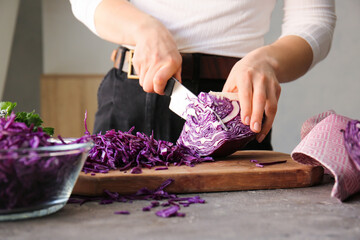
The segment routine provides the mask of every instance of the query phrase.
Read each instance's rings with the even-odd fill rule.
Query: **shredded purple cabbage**
[[[180,213],[179,215],[178,211],[180,210],[180,207],[177,205],[173,205],[169,207],[161,210],[157,211],[155,214],[160,217],[164,217],[179,216],[186,216]]]
[[[180,217],[184,217],[186,213],[179,213],[181,206],[186,207],[190,206],[192,204],[204,204],[206,201],[198,196],[188,197],[179,197],[174,194],[170,194],[164,190],[168,186],[175,180],[169,179],[164,182],[156,189],[152,191],[146,188],[143,188],[137,191],[137,193],[130,195],[122,195],[116,192],[112,192],[107,190],[104,191],[104,195],[101,197],[73,196],[69,199],[68,203],[74,203],[82,205],[86,202],[92,201],[96,201],[100,204],[110,204],[114,202],[131,202],[135,200],[144,200],[151,201],[150,204],[142,208],[142,211],[150,211],[154,208],[161,207],[166,207],[155,212],[155,215],[159,217],[171,217],[175,216]],[[115,212],[115,214],[120,214],[119,212]],[[161,203],[160,201],[164,201],[165,199],[166,201]],[[126,211],[119,211],[122,212],[128,212]]]
[[[38,128],[38,131],[33,131],[33,126],[27,127],[26,123],[20,122],[15,122],[16,115],[13,113],[5,118],[0,118],[0,149],[6,150],[7,149],[32,148],[36,148],[40,146],[50,146],[55,144],[48,141],[50,137],[49,135],[42,131],[42,128]],[[7,153],[12,154],[11,151]],[[4,153],[0,153],[3,155]]]
[[[198,95],[198,99],[192,99],[193,103],[188,105],[188,109],[186,121],[180,136],[177,142],[178,146],[183,146],[191,149],[201,156],[211,156],[215,157],[222,156],[226,156],[244,148],[247,143],[255,138],[256,133],[252,132],[249,126],[242,123],[240,119],[240,106],[238,101],[229,99],[225,97],[221,97],[202,92]],[[214,112],[219,116],[226,128],[219,122],[217,117]]]
[[[121,171],[125,171],[131,169],[131,173],[138,174],[142,172],[142,168],[151,168],[157,166],[163,166],[167,167],[172,164],[176,166],[185,164],[188,166],[193,166],[196,164],[206,161],[213,161],[212,157],[201,157],[194,151],[186,147],[174,145],[173,143],[161,140],[155,140],[152,134],[150,137],[143,133],[137,132],[135,135],[131,133],[134,129],[134,127],[127,132],[111,130],[107,131],[104,135],[100,134],[90,136],[95,144],[90,151],[87,159],[83,168],[84,173],[92,172],[95,173],[106,173],[112,170],[118,169]],[[166,168],[161,168],[157,170],[163,170]]]
[[[345,147],[350,158],[359,168],[360,170],[360,121],[356,120],[352,120],[348,122],[347,127],[344,132]]]
[[[32,124],[29,128],[25,123],[15,121],[16,115],[13,113],[4,118],[0,118],[0,213],[15,208],[24,208],[36,205],[52,199],[61,194],[62,184],[73,174],[72,170],[78,160],[79,152],[70,155],[51,156],[46,150],[40,152],[39,147],[47,147],[64,144],[50,141],[50,136],[44,132],[40,126],[35,132]],[[78,139],[74,142],[78,143],[87,141],[87,137]]]

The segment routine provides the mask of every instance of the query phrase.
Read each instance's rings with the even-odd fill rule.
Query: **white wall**
[[[19,0],[0,0],[0,99],[2,99],[6,76],[9,63],[10,56],[13,39],[15,28],[18,10],[19,4]]]
[[[71,7],[68,0],[42,0],[43,12],[43,57],[44,67],[43,65],[44,74],[101,74],[105,73],[111,66],[110,56],[112,51],[116,46],[99,38],[89,31],[83,24],[76,20],[71,11]]]
[[[33,0],[29,1],[20,1],[19,4],[15,28],[13,36],[11,51],[9,59],[9,63],[7,68],[6,81],[2,97],[3,101],[12,101],[17,103],[16,111],[35,111],[39,112],[40,104],[40,79],[42,72],[43,65],[42,58],[42,27],[41,0]],[[9,2],[12,0],[6,0]]]
[[[273,128],[273,143],[275,150],[290,153],[300,140],[300,131],[301,125],[307,118],[327,110],[332,109],[339,113],[353,118],[360,119],[360,96],[359,92],[360,88],[360,1],[353,1],[336,1],[338,21],[334,36],[332,49],[328,57],[303,77],[294,82],[282,85],[282,94],[280,98],[278,113]],[[112,66],[109,58],[111,51],[115,46],[96,37],[72,16],[70,5],[67,1],[43,0],[43,13],[44,73],[104,73]],[[281,10],[282,2],[280,2],[273,13],[271,31],[266,37],[267,43],[279,37],[282,14]]]
[[[349,1],[336,1],[337,24],[335,31],[331,50],[327,58],[314,67],[313,69],[304,76],[296,81],[282,85],[282,94],[280,98],[278,113],[273,128],[273,143],[276,151],[290,152],[300,142],[300,129],[303,122],[308,118],[319,113],[332,109],[338,113],[346,116],[360,120],[360,31],[360,1]]]

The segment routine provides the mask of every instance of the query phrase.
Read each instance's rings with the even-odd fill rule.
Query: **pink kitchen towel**
[[[333,175],[335,179],[335,183],[331,192],[331,196],[343,201],[352,195],[360,191],[360,172],[353,161],[349,157],[345,148],[344,142],[344,138],[342,130],[346,129],[348,123],[351,119],[337,114],[333,111],[328,111],[308,119],[303,125],[301,131],[301,142],[296,147],[291,154],[292,158],[299,163],[313,165],[322,165],[325,169]]]

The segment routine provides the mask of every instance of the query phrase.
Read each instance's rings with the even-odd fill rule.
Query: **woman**
[[[136,130],[150,134],[153,130],[156,138],[175,142],[185,122],[168,109],[169,98],[163,95],[164,88],[169,78],[174,76],[197,95],[201,91],[221,91],[238,93],[241,109],[241,121],[257,133],[257,140],[248,145],[248,149],[272,149],[270,141],[270,132],[276,113],[281,90],[280,83],[292,81],[303,75],[317,63],[326,57],[330,48],[336,20],[334,0],[310,0],[284,0],[284,17],[281,37],[270,45],[264,45],[264,36],[269,29],[270,19],[276,0],[242,0],[172,1],[150,0],[146,1],[136,0],[130,2],[123,0],[70,0],[74,15],[99,37],[122,46],[116,58],[116,65],[107,75],[99,88],[98,97],[99,108],[96,116],[94,132],[99,132],[114,128],[124,131],[135,125]],[[139,77],[139,81],[132,80],[128,73],[135,71]],[[127,49],[133,49],[133,57],[129,57],[132,53]],[[130,64],[130,68],[125,67]]]

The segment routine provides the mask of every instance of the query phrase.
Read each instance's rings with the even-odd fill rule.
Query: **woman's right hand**
[[[102,0],[96,9],[94,17],[97,34],[104,39],[120,45],[128,45],[135,46],[133,60],[133,64],[136,72],[140,78],[140,84],[146,92],[154,92],[159,94],[163,94],[164,89],[169,78],[173,76],[181,81],[181,68],[182,58],[178,50],[174,39],[171,34],[163,24],[158,20],[133,6],[132,3],[126,0]]]
[[[135,30],[134,41],[135,39],[135,47],[133,59],[133,65],[136,72],[139,76],[139,82],[145,92],[154,92],[158,94],[163,94],[168,79],[173,76],[179,80],[181,80],[181,68],[182,58],[179,52],[176,44],[170,32],[157,20],[149,15],[149,18]]]

